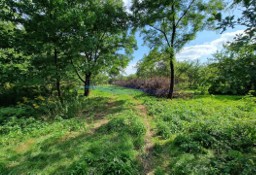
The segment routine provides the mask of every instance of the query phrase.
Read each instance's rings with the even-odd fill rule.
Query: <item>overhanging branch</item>
[[[166,33],[162,30],[152,25],[148,25],[151,27],[160,32],[164,35],[166,41],[169,47],[171,47],[171,46],[167,37]]]
[[[192,5],[195,1],[196,0],[192,0],[188,7],[184,12],[182,16],[180,17],[175,25],[177,27],[182,19],[183,19],[188,12]]]

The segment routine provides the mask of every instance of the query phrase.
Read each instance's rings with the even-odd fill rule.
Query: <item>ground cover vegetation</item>
[[[125,8],[122,0],[76,0],[72,1],[60,0],[0,0],[0,174],[119,174],[123,175],[144,174],[235,174],[256,175],[255,165],[256,161],[256,96],[255,17],[255,2],[250,0],[219,1],[215,0],[167,1],[133,0],[129,11]],[[243,34],[237,36],[232,43],[226,44],[222,50],[215,53],[207,63],[187,61],[181,62],[175,59],[177,53],[202,30],[213,30],[217,29],[221,32],[237,25],[243,25],[246,29]],[[138,63],[136,75],[123,76],[122,72],[132,58],[132,54],[136,46],[135,32],[141,32],[145,42],[152,50]],[[224,7],[231,8],[242,8],[241,16],[222,16]]]
[[[254,174],[256,170],[254,165],[256,160],[255,153],[256,130],[255,125],[256,110],[254,97],[247,96],[198,95],[188,99],[176,99],[171,101],[147,95],[140,91],[111,86],[101,86],[93,90],[90,97],[80,101],[81,107],[74,117],[70,117],[66,114],[61,116],[55,115],[49,121],[42,117],[36,118],[27,113],[22,114],[22,110],[17,107],[1,108],[2,116],[10,115],[6,121],[2,122],[0,127],[1,137],[0,160],[1,174],[18,174],[22,173],[29,174],[54,174],[58,173],[69,174],[145,174],[149,173],[160,174]],[[81,89],[80,95],[84,94]]]

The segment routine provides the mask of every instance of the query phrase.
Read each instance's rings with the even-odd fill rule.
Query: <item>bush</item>
[[[38,86],[15,86],[8,89],[5,89],[0,92],[0,106],[5,106],[16,105],[18,102],[23,101],[24,98],[32,99],[37,96],[46,96],[50,94],[46,88],[42,88]]]
[[[2,107],[4,108],[0,108],[0,125],[1,125],[5,123],[12,117],[17,118],[25,117],[29,117],[33,114],[31,113],[30,113],[29,109],[25,107],[4,107],[6,108]]]
[[[217,157],[215,157],[210,160],[209,168],[215,170],[210,173],[212,174],[231,174],[248,175],[252,175],[256,173],[255,162],[256,164],[256,158],[252,156],[246,156],[240,152],[239,151],[235,151],[231,150],[227,152],[227,154],[220,155]]]

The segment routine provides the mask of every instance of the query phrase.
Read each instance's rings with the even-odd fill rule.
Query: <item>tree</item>
[[[77,75],[84,85],[84,96],[88,96],[90,91],[91,79],[92,75],[96,76],[100,72],[104,71],[107,72],[111,72],[119,70],[125,67],[128,63],[132,49],[135,45],[135,41],[132,34],[128,32],[129,24],[129,18],[123,7],[123,3],[122,0],[109,0],[105,1],[97,0],[92,1],[88,1],[85,6],[86,10],[87,16],[86,18],[81,18],[80,25],[77,30],[78,34],[74,35],[72,39],[72,50],[76,50],[76,54],[70,55],[71,62],[75,70]],[[84,13],[85,9],[81,9],[81,13]],[[80,76],[82,72],[84,76]]]
[[[228,28],[233,28],[237,25],[241,25],[245,27],[246,27],[244,34],[241,34],[236,37],[235,40],[234,44],[236,44],[240,46],[250,44],[256,44],[256,5],[255,0],[233,0],[233,3],[227,8],[234,9],[238,7],[242,7],[242,16],[238,17],[234,16],[236,15],[231,15],[226,17],[220,21],[218,29],[222,29],[222,33],[223,32]]]
[[[172,98],[174,89],[174,65],[175,55],[185,44],[194,39],[199,31],[211,26],[212,26],[214,19],[219,18],[218,10],[222,10],[222,2],[219,0],[211,0],[207,1],[199,0],[192,0],[188,1],[182,0],[162,0],[158,1],[152,0],[133,0],[133,4],[132,9],[134,16],[135,26],[141,28],[144,35],[144,40],[152,47],[158,47],[161,49],[166,51],[169,55],[170,77],[170,85],[169,89],[168,98]]]
[[[47,1],[35,1],[25,0],[21,1],[7,0],[5,4],[6,9],[10,9],[11,13],[6,13],[6,18],[10,20],[14,25],[24,32],[17,37],[19,42],[16,45],[15,49],[23,52],[31,57],[31,63],[33,66],[33,71],[29,72],[34,81],[30,80],[32,84],[39,81],[44,87],[48,81],[53,82],[55,81],[55,88],[59,97],[61,96],[61,81],[65,73],[65,69],[68,64],[67,59],[67,54],[65,53],[67,45],[65,44],[71,32],[73,32],[73,26],[75,26],[75,14],[73,13],[78,6],[80,1],[51,0]]]
[[[51,0],[47,1],[26,2],[18,4],[22,8],[22,13],[28,17],[24,19],[23,24],[27,32],[27,36],[26,37],[31,46],[35,56],[34,64],[41,66],[40,63],[44,64],[46,68],[42,69],[44,73],[43,74],[41,70],[41,75],[50,74],[51,78],[55,79],[55,85],[57,92],[58,96],[61,97],[61,80],[64,73],[63,69],[67,64],[65,52],[65,47],[66,38],[69,33],[72,29],[71,24],[72,26],[71,18],[73,18],[72,10],[75,8],[77,1],[70,2],[62,0]]]
[[[17,21],[21,17],[15,10],[10,7],[11,1],[1,1],[0,4],[0,73],[1,77],[0,82],[0,87],[3,88],[7,82],[12,84],[20,82],[24,80],[25,75],[27,75],[30,62],[30,57],[20,50],[18,48],[20,41],[19,37],[24,33],[23,29],[19,28]]]
[[[209,92],[215,94],[225,94],[240,95],[244,95],[250,91],[248,90],[256,90],[256,56],[253,48],[248,46],[242,47],[238,50],[230,46],[226,46],[222,52],[219,52],[214,55],[215,62],[208,66],[213,70],[213,76],[211,80],[211,87],[209,88]]]

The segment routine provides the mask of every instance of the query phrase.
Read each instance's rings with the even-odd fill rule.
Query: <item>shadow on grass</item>
[[[84,117],[91,120],[90,122],[104,118],[105,116],[121,112],[126,109],[123,104],[127,103],[123,100],[116,101],[112,101],[111,98],[105,97],[93,97],[88,99],[87,99],[81,113],[80,117]]]
[[[92,131],[72,132],[68,132],[64,134],[56,135],[54,133],[50,134],[47,138],[41,141],[36,141],[34,145],[27,152],[13,155],[6,158],[5,163],[0,163],[0,173],[7,174],[76,174],[106,174],[111,173],[118,174],[138,174],[138,163],[136,159],[135,149],[136,145],[134,136],[130,133],[124,130],[123,130],[122,121],[120,124],[112,125],[108,123],[101,125],[96,129]],[[90,118],[90,122],[98,122],[98,120],[102,120],[109,115],[115,114],[126,110],[125,105],[125,101],[121,100],[117,101],[112,101],[111,98],[103,97],[93,97],[87,99],[83,110],[79,120],[81,120]],[[111,123],[113,119],[109,118]]]
[[[255,151],[253,141],[250,141],[250,143],[243,146],[238,147],[235,145],[240,143],[228,139],[232,138],[218,138],[219,136],[212,135],[206,132],[196,132],[194,133],[181,133],[173,139],[167,141],[163,144],[156,144],[152,152],[154,162],[153,165],[152,170],[155,170],[155,174],[175,174],[179,175],[184,174],[229,174],[233,175],[244,174],[255,174],[256,170],[254,165],[256,161],[255,155]]]
[[[37,143],[35,150],[31,150],[25,153],[8,158],[8,162],[15,162],[15,164],[6,166],[2,173],[7,174],[39,174],[37,173],[49,174],[105,174],[116,171],[117,172],[119,171],[123,174],[128,174],[132,171],[136,172],[138,169],[134,153],[134,144],[131,136],[125,133],[110,132],[108,133],[104,132],[107,124],[102,126],[93,133],[81,133],[78,135],[65,138],[66,139],[53,137],[47,139],[40,143]]]

